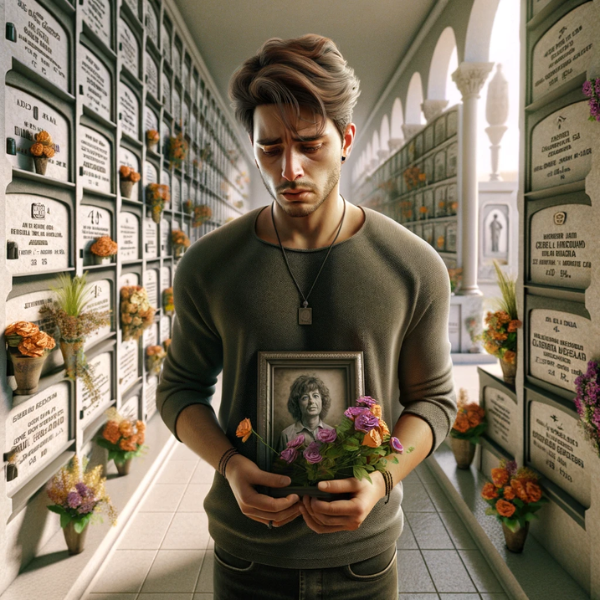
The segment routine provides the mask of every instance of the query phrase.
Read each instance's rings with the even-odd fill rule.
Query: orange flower
[[[374,404],[374,405],[370,407],[370,412],[376,417],[380,419],[381,419],[382,415],[382,410],[380,405],[378,404]]]
[[[55,154],[55,151],[53,145],[49,146],[44,146],[43,151],[43,156],[47,158],[53,158]]]
[[[39,157],[43,155],[44,146],[40,143],[36,143],[32,144],[29,150],[30,150],[31,155],[35,157]]]
[[[506,517],[510,518],[516,511],[516,507],[511,503],[507,501],[501,499],[496,502],[496,508],[500,516]]]
[[[107,422],[104,428],[102,435],[105,439],[115,445],[119,440],[121,436],[119,429],[118,422],[111,420]]]
[[[512,351],[508,350],[507,349],[504,353],[503,358],[504,361],[510,364],[514,364],[516,359],[516,353]]]
[[[137,451],[137,436],[133,436],[126,439],[124,438],[120,440],[119,444],[119,448],[124,451]]]
[[[132,423],[128,420],[124,420],[119,423],[119,430],[122,436],[127,438],[134,435]]]
[[[242,442],[246,442],[252,434],[252,427],[250,419],[246,418],[238,425],[236,432],[236,436],[242,438]]]
[[[516,496],[514,489],[510,486],[508,486],[504,488],[503,493],[504,499],[509,500],[513,500]]]
[[[380,433],[377,429],[373,429],[366,433],[361,444],[372,448],[377,448],[381,446],[382,440]]]
[[[529,481],[525,483],[525,487],[528,497],[528,502],[537,502],[541,499],[542,495],[542,491],[539,485]]]
[[[48,145],[52,144],[52,139],[50,135],[47,131],[43,130],[35,134],[35,138],[36,142],[38,142],[44,145]]]
[[[522,322],[518,320],[511,320],[508,325],[508,332],[515,332],[517,329],[522,327]]]
[[[144,422],[140,420],[137,420],[135,424],[136,430],[139,432],[144,431],[146,430],[146,426]]]
[[[110,236],[100,236],[92,245],[90,250],[93,254],[98,256],[105,257],[111,256],[116,254],[118,249],[118,244],[111,239]]]
[[[494,485],[499,488],[503,486],[508,482],[509,476],[508,471],[504,468],[494,468],[491,472]]]
[[[38,332],[28,337],[24,337],[18,346],[19,351],[25,356],[34,357],[42,357],[46,350],[52,350],[55,346],[55,340],[44,332],[38,331]]]
[[[510,316],[507,312],[503,311],[497,311],[495,314],[499,321],[499,322],[503,324],[508,323],[512,320]]]
[[[141,177],[140,173],[133,171],[132,171],[130,175],[130,180],[134,183],[140,181]]]
[[[37,333],[39,330],[38,326],[33,323],[25,321],[18,321],[8,326],[5,330],[5,336],[16,335],[23,337],[29,337]]]
[[[486,483],[483,487],[481,495],[485,500],[492,500],[498,497],[498,494],[495,487],[492,483]]]
[[[528,502],[528,495],[524,485],[521,481],[513,478],[511,481],[511,486],[518,498],[524,502]]]
[[[470,425],[467,417],[463,413],[459,413],[456,418],[453,428],[454,429],[461,433],[464,433],[470,429]]]
[[[388,437],[390,434],[390,432],[386,423],[381,419],[379,419],[379,432],[382,437],[387,435]]]
[[[470,427],[477,427],[481,422],[481,418],[480,414],[478,410],[467,410],[467,415],[466,415],[469,422]]]
[[[119,170],[120,177],[126,180],[128,179],[132,171],[132,170],[129,166],[123,165],[122,165]]]

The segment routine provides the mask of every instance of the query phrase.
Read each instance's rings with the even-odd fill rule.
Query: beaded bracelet
[[[391,492],[394,486],[393,483],[393,478],[391,474],[387,471],[382,471],[382,474],[384,478],[386,490],[385,491],[387,497],[385,503],[386,505],[389,501]]]
[[[238,454],[237,449],[231,448],[225,451],[220,460],[218,466],[218,470],[221,475],[226,479],[226,468],[227,464],[233,455]]]

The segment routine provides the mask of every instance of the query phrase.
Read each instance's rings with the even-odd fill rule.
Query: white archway
[[[389,143],[389,148],[391,152],[393,152],[401,147],[404,141],[404,136],[402,127],[404,123],[403,108],[400,98],[396,98],[393,103],[391,117],[391,135]]]
[[[379,151],[380,150],[379,135],[377,130],[374,130],[372,137],[372,164],[373,168],[377,168],[380,162]]]
[[[470,14],[466,37],[465,48],[465,56],[464,60],[467,62],[488,62],[489,58],[490,42],[494,21],[498,6],[500,0],[475,0]]]
[[[389,155],[389,149],[390,131],[389,120],[387,114],[383,116],[382,121],[380,128],[380,150],[382,161]]]
[[[414,72],[409,83],[407,95],[405,123],[413,125],[416,124],[425,124],[426,122],[421,109],[421,105],[423,101],[423,91],[421,77],[419,72]]]
[[[452,27],[447,27],[443,31],[438,40],[431,60],[427,90],[427,99],[432,100],[441,100],[448,99],[448,75],[450,68],[450,63],[453,52],[456,52],[456,40]]]

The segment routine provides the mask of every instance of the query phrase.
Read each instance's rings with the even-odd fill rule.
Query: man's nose
[[[283,155],[282,174],[283,178],[289,181],[295,181],[303,176],[302,159],[302,155],[296,152],[292,149],[286,150]]]

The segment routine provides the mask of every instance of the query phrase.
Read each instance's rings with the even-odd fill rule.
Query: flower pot
[[[507,362],[501,359],[500,360],[500,364],[502,369],[504,382],[513,387],[515,386],[515,381],[517,366],[517,358],[515,355],[515,360],[513,364]]]
[[[121,179],[120,182],[120,190],[121,196],[130,199],[132,194],[132,191],[134,183],[133,181],[125,180]]]
[[[17,388],[14,392],[15,395],[30,395],[37,391],[42,368],[47,357],[46,353],[41,357],[31,357],[23,355],[15,348],[10,347],[9,350],[9,355],[14,367],[14,374],[17,384]]]
[[[112,256],[101,256],[93,254],[92,253],[93,259],[93,261],[95,265],[106,265],[110,264]]]
[[[451,447],[453,452],[459,469],[469,469],[474,457],[476,445],[467,440],[451,437]]]
[[[151,207],[151,217],[154,223],[159,224],[160,224],[162,212],[163,210],[160,205],[156,204],[152,204]]]
[[[503,522],[502,526],[506,544],[508,550],[514,553],[521,553],[525,543],[529,528],[529,522],[527,522],[525,526],[520,528],[515,532],[511,531]]]
[[[34,160],[35,172],[38,174],[45,175],[48,162],[49,159],[46,157],[34,157],[33,160]]]
[[[61,340],[60,343],[60,348],[63,356],[67,378],[74,380],[77,376],[78,369],[77,367],[78,363],[83,365],[84,359],[84,351],[83,353],[84,340],[81,340],[73,342],[68,342]]]
[[[148,151],[149,150],[153,152],[156,152],[158,144],[158,141],[148,141],[147,144]]]
[[[9,463],[6,467],[6,479],[7,481],[11,481],[17,478],[18,476],[18,468],[16,464],[13,464]]]
[[[174,246],[173,244],[173,255],[175,259],[180,259],[183,255],[185,251],[185,247],[183,245],[179,244],[175,244]]]
[[[67,526],[63,528],[63,531],[69,554],[74,555],[81,553],[84,549],[86,533],[88,529],[88,525],[85,526],[81,533],[77,533],[74,527],[75,523],[74,521],[70,521]]]
[[[115,459],[115,464],[119,475],[122,476],[127,475],[129,474],[132,460],[133,459],[128,459],[123,462],[117,462]]]

